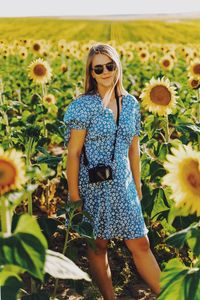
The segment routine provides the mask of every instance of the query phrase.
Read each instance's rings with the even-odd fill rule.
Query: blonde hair
[[[96,54],[103,54],[109,57],[110,59],[114,61],[117,67],[117,71],[116,78],[115,82],[113,86],[106,94],[103,100],[104,107],[105,106],[109,103],[112,92],[115,87],[116,91],[116,92],[118,96],[125,95],[129,93],[124,89],[122,82],[122,67],[119,56],[115,48],[114,48],[108,44],[105,44],[97,43],[93,45],[92,45],[89,51],[86,62],[85,75],[84,90],[84,94],[95,94],[97,91],[97,85],[96,81],[92,76],[91,72],[92,64],[93,59]]]

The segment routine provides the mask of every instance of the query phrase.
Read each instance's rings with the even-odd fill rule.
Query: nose
[[[107,66],[103,65],[103,75],[105,73],[109,73],[109,72],[106,67]]]

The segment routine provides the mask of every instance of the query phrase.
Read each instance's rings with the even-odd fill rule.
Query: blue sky
[[[200,0],[128,0],[97,0],[99,1],[91,0],[30,0],[4,0],[0,10],[0,17],[25,16],[50,16],[93,15],[125,14],[167,13],[188,12],[200,12]]]

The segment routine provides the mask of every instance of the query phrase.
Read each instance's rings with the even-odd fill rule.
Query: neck
[[[99,86],[98,85],[97,90],[101,97],[103,99],[106,93],[109,91],[110,87],[108,88],[103,86]],[[115,98],[115,90],[113,90],[110,97],[110,100],[114,100]]]

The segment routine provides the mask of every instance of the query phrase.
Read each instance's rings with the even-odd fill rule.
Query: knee
[[[135,239],[133,240],[129,240],[125,241],[127,247],[131,253],[131,254],[135,256],[135,255],[139,255],[144,254],[144,253],[149,251],[150,249],[150,245],[148,237],[144,237],[142,238]]]

